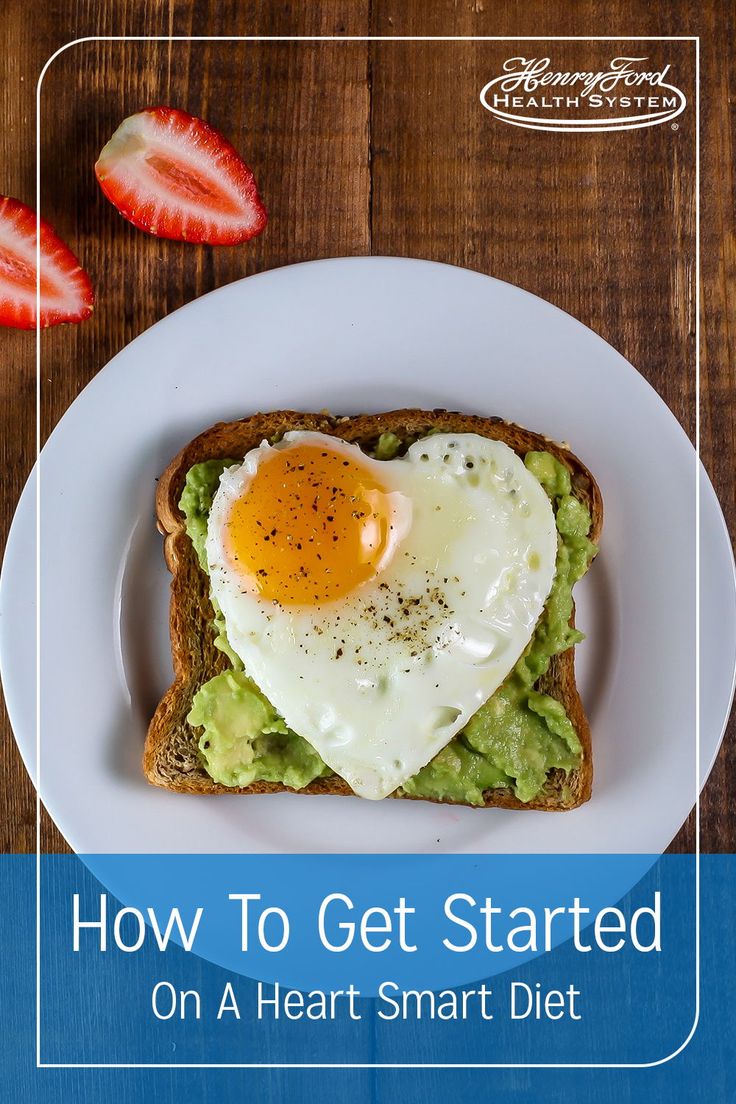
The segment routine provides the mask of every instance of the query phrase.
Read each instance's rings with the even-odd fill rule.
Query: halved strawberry
[[[12,197],[1,197],[0,202],[0,325],[28,329],[35,328],[37,287],[36,272],[36,215],[30,207]],[[92,313],[94,297],[90,280],[74,255],[46,221],[40,219],[40,263],[41,327],[62,323],[83,321]]]
[[[125,119],[102,150],[95,167],[96,176],[104,193],[122,215],[140,229],[161,237],[213,244],[237,244],[248,240],[263,230],[268,219],[252,172],[229,142],[205,121],[174,108],[158,107],[144,110]]]

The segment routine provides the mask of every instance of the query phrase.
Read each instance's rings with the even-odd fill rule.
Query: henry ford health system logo
[[[646,68],[647,58],[617,57],[612,59],[607,70],[596,72],[553,70],[550,58],[532,58],[514,57],[504,63],[503,74],[490,80],[481,90],[480,99],[484,107],[496,117],[513,125],[535,130],[578,132],[611,131],[648,127],[670,121],[683,112],[687,102],[682,90],[666,82],[670,66],[656,72]]]

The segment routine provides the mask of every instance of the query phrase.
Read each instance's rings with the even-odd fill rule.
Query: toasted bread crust
[[[591,539],[597,543],[602,528],[603,506],[600,490],[587,468],[568,448],[511,422],[439,410],[404,409],[385,413],[345,417],[284,411],[255,414],[237,421],[216,424],[192,440],[173,459],[159,481],[156,498],[157,525],[164,536],[164,553],[171,576],[170,632],[175,679],[156,710],[147,732],[142,769],[150,783],[178,792],[205,794],[263,794],[289,790],[281,783],[257,782],[242,788],[227,787],[213,781],[206,772],[199,755],[196,735],[186,720],[195,693],[206,680],[228,667],[227,659],[214,645],[208,577],[200,568],[178,506],[188,470],[199,461],[243,456],[262,442],[292,430],[320,431],[370,448],[384,431],[403,438],[423,435],[435,428],[457,433],[468,432],[503,441],[521,455],[531,450],[548,450],[570,470],[575,495],[587,506],[592,519]],[[555,811],[571,809],[590,799],[593,772],[590,729],[575,682],[574,647],[553,658],[548,671],[537,687],[562,702],[583,746],[581,766],[569,774],[552,770],[542,791],[529,803],[521,803],[510,789],[490,789],[484,793],[485,807]],[[349,785],[337,776],[316,779],[298,793],[352,795]],[[435,800],[397,793],[390,796],[407,800]]]

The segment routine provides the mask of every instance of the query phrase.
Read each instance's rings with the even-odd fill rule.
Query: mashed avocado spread
[[[549,495],[555,512],[558,535],[556,570],[552,588],[530,644],[503,684],[450,743],[402,787],[407,794],[483,805],[483,790],[499,787],[510,788],[520,801],[529,802],[540,792],[551,769],[572,770],[579,764],[582,745],[561,703],[533,688],[547,671],[552,658],[583,638],[570,624],[573,584],[586,573],[597,547],[588,539],[591,522],[588,511],[572,493],[569,471],[548,452],[527,452],[523,462]],[[245,786],[257,781],[277,781],[299,790],[317,777],[333,774],[307,740],[292,732],[243,669],[243,665],[228,643],[222,613],[213,601],[216,646],[228,656],[232,669],[219,674],[199,688],[187,719],[192,726],[203,729],[198,745],[207,771],[214,780],[228,786]],[[202,570],[207,571],[205,548],[208,516],[222,471],[237,460],[209,460],[190,468],[179,504]],[[402,442],[393,434],[383,434],[373,453],[378,460],[391,459],[401,451]]]

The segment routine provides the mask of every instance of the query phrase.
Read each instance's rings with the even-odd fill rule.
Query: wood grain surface
[[[693,438],[695,390],[695,45],[686,42],[646,43],[647,57],[673,67],[691,105],[673,130],[668,125],[623,133],[552,135],[498,124],[477,106],[478,90],[511,53],[508,42],[399,42],[401,35],[700,35],[702,64],[701,306],[702,452],[732,533],[736,530],[734,350],[734,162],[728,99],[734,76],[734,13],[729,0],[659,5],[620,0],[567,3],[434,0],[239,4],[232,0],[130,4],[120,0],[79,0],[74,4],[5,0],[0,16],[6,68],[2,89],[2,191],[35,204],[35,86],[41,67],[59,46],[84,35],[381,35],[395,41],[279,42],[87,42],[74,45],[51,62],[42,87],[42,212],[76,251],[95,282],[98,303],[92,320],[79,327],[60,327],[42,335],[42,423],[44,437],[78,393],[115,352],[158,319],[206,291],[253,272],[321,256],[377,253],[425,257],[475,268],[525,287],[576,316],[610,342],[648,378]],[[123,222],[97,190],[92,169],[99,150],[125,114],[162,101],[207,117],[239,146],[254,169],[272,217],[265,234],[245,247],[214,249],[152,239]],[[4,474],[0,511],[2,541],[34,458],[35,335],[3,330],[0,369],[0,460]],[[35,849],[35,795],[3,712],[0,728],[0,844],[5,852]],[[702,800],[702,849],[736,851],[736,814],[729,796],[734,767],[733,720]],[[44,814],[41,845],[46,852],[68,850],[60,833]],[[580,68],[580,43],[550,45],[562,67]],[[692,815],[671,847],[679,852],[694,849]],[[586,45],[587,64],[611,55],[611,43]]]

